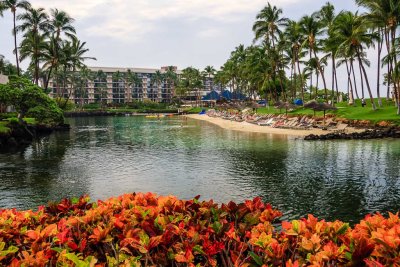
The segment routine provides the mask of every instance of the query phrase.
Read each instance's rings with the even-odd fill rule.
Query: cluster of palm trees
[[[60,98],[69,93],[64,91],[67,84],[71,84],[71,81],[76,80],[75,71],[84,68],[84,61],[87,59],[95,59],[84,55],[89,51],[85,47],[86,43],[81,41],[77,38],[75,29],[73,25],[74,19],[64,11],[56,9],[50,9],[48,14],[44,8],[34,8],[28,1],[22,0],[0,0],[0,17],[7,11],[12,11],[13,25],[12,33],[14,41],[14,51],[17,71],[17,75],[21,75],[20,62],[25,60],[29,60],[29,64],[27,73],[37,85],[42,80],[45,91],[47,91],[50,79],[54,80],[57,87],[57,94]],[[22,41],[18,44],[17,38],[20,33]]]
[[[230,57],[216,75],[217,81],[225,85],[230,86],[232,91],[241,91],[251,95],[262,95],[269,99],[291,101],[298,98],[303,100],[322,98],[327,102],[337,102],[340,94],[338,84],[337,69],[341,67],[347,74],[347,91],[350,104],[354,102],[354,98],[370,98],[372,108],[376,110],[376,105],[373,95],[373,87],[365,69],[370,66],[370,61],[367,56],[367,49],[371,47],[377,47],[378,64],[374,67],[377,71],[376,95],[378,96],[378,105],[381,106],[381,77],[385,76],[386,92],[386,97],[389,101],[393,94],[400,115],[399,91],[400,87],[400,65],[398,61],[400,54],[399,44],[400,38],[398,29],[400,21],[400,0],[356,0],[357,4],[365,9],[365,13],[345,11],[335,12],[335,7],[328,2],[319,10],[310,15],[303,16],[299,21],[291,20],[282,16],[282,10],[268,3],[257,15],[253,28],[255,36],[253,45],[246,47],[240,45],[232,52]],[[330,74],[332,83],[328,86],[326,78]],[[332,71],[327,75],[326,70],[328,65]]]
[[[196,105],[200,105],[201,101],[201,90],[207,87],[210,90],[212,90],[214,86],[213,81],[216,74],[216,69],[212,66],[208,65],[202,70],[192,67],[188,67],[182,70],[182,72],[177,83],[176,92],[177,96],[181,99],[186,98],[190,100],[195,101]]]

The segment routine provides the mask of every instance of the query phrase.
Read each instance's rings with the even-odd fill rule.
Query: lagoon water
[[[175,117],[159,120],[142,117],[91,117],[68,119],[72,127],[71,132],[61,132],[53,134],[19,152],[0,153],[0,208],[36,209],[37,206],[65,198],[89,194],[92,200],[103,199],[125,193],[150,191],[165,195],[172,194],[187,200],[199,194],[204,199],[213,199],[217,202],[240,201],[258,196],[284,212],[284,219],[295,219],[310,213],[328,220],[339,219],[353,223],[372,212],[400,211],[400,140],[338,141],[304,141],[291,137],[229,131],[205,122]]]

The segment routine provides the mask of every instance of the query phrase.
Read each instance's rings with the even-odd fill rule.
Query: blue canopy
[[[222,92],[221,96],[226,99],[229,100],[245,100],[248,98],[245,95],[239,92],[231,92],[227,90],[226,90]]]
[[[202,97],[202,101],[216,100],[220,100],[221,96],[220,98],[220,95],[214,90],[212,91],[205,96]]]
[[[299,106],[303,105],[303,101],[300,99],[295,99],[294,102],[294,104]]]

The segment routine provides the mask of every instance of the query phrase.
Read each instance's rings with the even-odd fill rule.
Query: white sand
[[[227,120],[221,118],[215,117],[210,117],[206,115],[190,114],[192,115],[185,115],[189,118],[205,121],[212,123],[220,127],[225,129],[238,131],[259,133],[272,134],[291,136],[300,137],[304,137],[311,134],[320,135],[328,134],[333,131],[313,128],[308,130],[285,129],[279,128],[275,128],[268,126],[261,126],[245,122],[239,122]],[[346,133],[359,132],[365,131],[361,129],[357,129],[350,127],[346,127]]]

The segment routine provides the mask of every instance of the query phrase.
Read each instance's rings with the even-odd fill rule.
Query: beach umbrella
[[[315,111],[323,111],[324,113],[324,125],[325,123],[326,111],[329,110],[337,110],[337,108],[329,104],[325,103],[320,103],[314,100],[313,101],[307,102],[304,106],[304,107],[313,109],[314,111],[314,117],[315,115]]]
[[[285,102],[279,101],[275,103],[274,107],[281,110],[281,109],[285,109],[286,113],[287,116],[288,110],[293,109],[297,108],[296,107],[296,106],[288,102]]]

